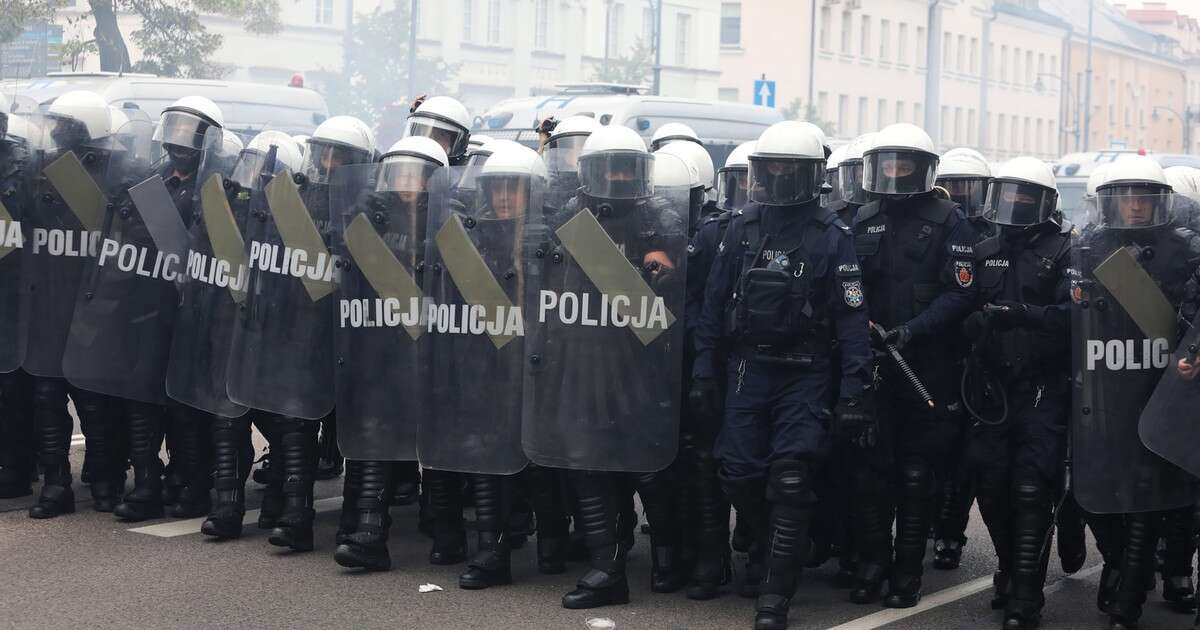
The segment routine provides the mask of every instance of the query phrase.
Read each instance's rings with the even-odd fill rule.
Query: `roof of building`
[[[1127,17],[1118,9],[1104,0],[1094,0],[1093,36],[1106,43],[1156,55],[1176,61],[1182,61],[1172,54],[1163,53],[1174,48],[1167,42],[1173,42],[1171,38],[1151,32]],[[1088,28],[1089,0],[1040,0],[1040,7],[1048,13],[1071,24],[1075,33],[1081,35],[1086,35]]]

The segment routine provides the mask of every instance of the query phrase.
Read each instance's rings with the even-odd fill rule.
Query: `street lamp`
[[[1183,153],[1191,153],[1190,140],[1190,129],[1192,118],[1200,118],[1200,114],[1194,112],[1189,108],[1185,107],[1185,111],[1184,115],[1180,115],[1176,110],[1166,106],[1154,106],[1152,110],[1152,120],[1157,123],[1160,119],[1159,110],[1172,114],[1182,122],[1182,127]]]

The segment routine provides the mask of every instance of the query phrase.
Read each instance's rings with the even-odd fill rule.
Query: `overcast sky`
[[[1189,16],[1200,18],[1200,0],[1156,0],[1164,3],[1169,7]],[[1136,9],[1144,4],[1143,0],[1109,0],[1113,4],[1123,4]]]

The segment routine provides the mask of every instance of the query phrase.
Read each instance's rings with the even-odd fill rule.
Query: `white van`
[[[655,130],[663,124],[670,122],[684,123],[694,129],[713,158],[715,167],[720,168],[728,154],[739,144],[756,139],[770,125],[784,119],[777,109],[738,103],[654,96],[641,94],[643,87],[614,84],[559,84],[562,91],[556,95],[506,99],[476,118],[472,132],[517,141],[532,147],[537,145],[536,125],[542,120],[553,115],[558,121],[573,115],[589,115],[602,123],[627,126],[637,131],[648,143]]]
[[[310,89],[277,85],[207,80],[164,78],[146,74],[96,72],[92,73],[61,72],[1,87],[24,101],[31,99],[44,109],[58,96],[70,90],[89,90],[98,93],[114,106],[140,109],[155,121],[163,109],[179,98],[191,95],[207,96],[222,108],[227,128],[248,139],[264,128],[276,129],[291,134],[309,134],[328,117],[328,109],[323,96]]]

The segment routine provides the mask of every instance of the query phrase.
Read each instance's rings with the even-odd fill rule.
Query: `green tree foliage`
[[[654,62],[654,50],[652,45],[638,37],[627,55],[609,59],[606,64],[602,63],[595,70],[590,78],[591,82],[612,83],[631,85],[649,85],[652,81]]]

